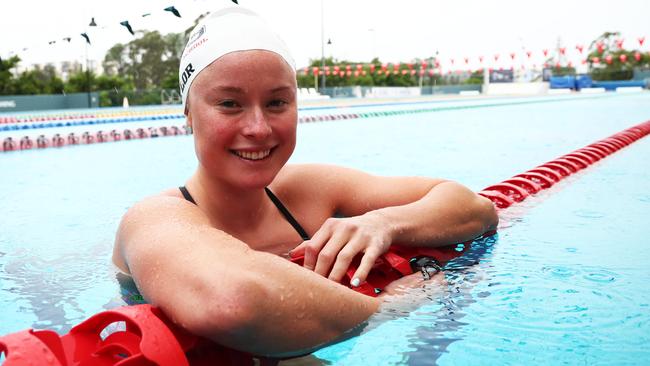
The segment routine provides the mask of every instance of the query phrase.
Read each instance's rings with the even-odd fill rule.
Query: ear
[[[190,112],[188,103],[187,105],[186,103],[186,108],[185,112],[186,116],[186,120],[187,126],[191,129],[193,129],[192,113]]]

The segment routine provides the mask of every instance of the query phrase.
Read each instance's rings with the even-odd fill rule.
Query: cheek
[[[195,150],[198,158],[202,160],[214,156],[219,151],[224,150],[232,143],[235,133],[233,128],[228,128],[228,125],[223,123],[204,123],[195,124],[194,133]]]
[[[287,116],[288,117],[281,122],[277,127],[278,133],[282,135],[284,139],[288,142],[293,142],[293,145],[295,145],[297,125],[297,112],[293,112]]]

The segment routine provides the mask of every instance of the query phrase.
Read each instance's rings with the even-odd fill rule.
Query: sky
[[[404,62],[437,54],[445,69],[475,68],[479,65],[505,67],[542,62],[542,49],[556,52],[558,43],[567,48],[567,60],[577,64],[581,58],[576,48],[577,44],[587,45],[605,31],[620,31],[626,48],[639,48],[638,37],[648,38],[640,50],[650,51],[650,1],[644,0],[544,0],[507,0],[497,1],[475,0],[413,0],[407,1],[365,0],[239,0],[239,4],[252,9],[267,19],[289,46],[299,68],[307,65],[310,59],[320,59],[323,49],[325,57],[366,63],[376,56],[383,62]],[[162,33],[181,32],[192,25],[199,14],[229,6],[237,6],[229,0],[104,0],[11,0],[4,2],[0,16],[0,58],[18,54],[22,60],[21,65],[75,60],[84,63],[87,54],[89,59],[101,62],[106,51],[116,43],[126,43],[134,38],[118,23],[128,19],[134,30],[157,30]],[[162,9],[174,5],[183,17],[178,18]],[[81,35],[82,31],[89,34],[92,44],[87,47]],[[87,26],[93,16],[98,27]],[[533,56],[529,60],[524,51],[531,51]],[[479,63],[479,56],[484,56],[485,65]],[[63,37],[72,37],[71,43],[64,41]],[[509,56],[515,52],[514,62]]]

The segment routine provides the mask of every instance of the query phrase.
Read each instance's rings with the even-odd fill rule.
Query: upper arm
[[[177,198],[160,196],[147,199],[133,206],[123,217],[116,237],[115,256],[122,261],[133,277],[137,287],[148,302],[161,308],[176,321],[192,329],[200,327],[203,316],[198,309],[210,309],[205,303],[210,297],[224,305],[228,302],[237,300],[232,297],[236,292],[237,281],[228,281],[218,288],[214,288],[215,280],[229,276],[229,272],[238,270],[236,258],[249,249],[246,245],[225,233],[210,226],[207,218],[197,207]],[[222,319],[226,320],[228,314],[224,314]]]
[[[357,216],[376,209],[407,204],[415,201],[421,198],[437,185],[446,181],[441,179],[421,177],[389,177],[372,175],[358,170],[336,166],[324,165],[302,165],[297,168],[297,174],[301,177],[293,177],[295,182],[318,182],[318,184],[303,186],[310,187],[317,187],[319,193],[323,194],[331,206],[334,213],[346,216]]]
[[[221,344],[255,353],[268,354],[303,349],[329,341],[367,318],[378,306],[377,301],[357,293],[275,255],[253,250],[243,242],[211,226],[209,220],[197,207],[177,198],[167,197],[155,197],[138,203],[125,214],[117,233],[115,254],[124,260],[138,288],[149,303],[160,308],[175,322],[193,333],[207,337]],[[309,309],[304,317],[295,317],[297,311],[303,312]],[[293,297],[295,301],[285,301],[285,294]]]

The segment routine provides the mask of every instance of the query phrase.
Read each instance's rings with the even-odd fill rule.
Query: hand
[[[351,281],[352,286],[357,286],[365,281],[377,258],[387,252],[392,243],[393,233],[392,226],[378,211],[372,211],[363,215],[347,218],[329,218],[314,235],[312,239],[304,242],[291,251],[291,256],[304,255],[304,267],[311,270],[336,282],[340,282],[348,269],[352,261],[358,254],[363,253],[361,261]]]

